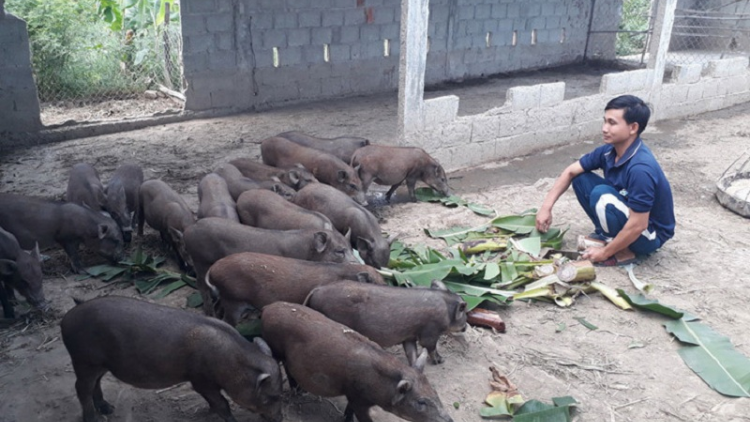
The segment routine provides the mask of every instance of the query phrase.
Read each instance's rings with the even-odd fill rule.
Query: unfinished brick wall
[[[193,110],[265,107],[291,101],[302,101],[397,90],[401,2],[397,0],[183,0],[182,23],[184,42],[183,57],[188,88],[186,109]],[[431,0],[426,83],[433,84],[445,81],[569,63],[582,59],[592,2],[585,0]],[[615,5],[617,0],[599,0],[596,4]],[[614,15],[609,17],[616,25],[620,18]]]
[[[24,21],[10,14],[5,14],[2,8],[4,1],[0,0],[0,132],[33,132],[41,129],[40,110],[36,86],[32,74],[28,34],[26,25]]]

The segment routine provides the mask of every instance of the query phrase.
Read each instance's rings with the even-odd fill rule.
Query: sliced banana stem
[[[654,289],[654,285],[649,283],[643,283],[636,277],[634,273],[634,269],[635,265],[633,264],[629,264],[624,267],[625,268],[632,283],[639,291],[645,294],[649,294]]]
[[[556,267],[552,264],[547,264],[545,265],[540,265],[535,267],[533,271],[533,277],[540,279],[550,275],[555,274]]]
[[[478,240],[468,241],[463,243],[463,250],[465,254],[475,254],[482,253],[488,251],[494,252],[506,249],[508,244],[506,239],[482,239]]]
[[[591,281],[596,278],[595,266],[588,260],[581,261],[574,261],[568,262],[559,267],[556,274],[558,278],[562,281],[571,283]]]
[[[628,310],[632,309],[631,305],[626,302],[614,289],[601,283],[592,281],[589,285],[604,295],[608,299],[617,306],[624,310]]]

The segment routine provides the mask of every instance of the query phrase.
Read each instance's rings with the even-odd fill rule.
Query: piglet
[[[276,136],[287,139],[300,145],[316,149],[333,155],[339,158],[346,163],[349,163],[353,154],[356,150],[365,146],[370,145],[370,141],[365,138],[349,136],[344,136],[333,138],[320,138],[298,131],[291,131],[282,133]]]
[[[236,422],[222,390],[237,404],[254,412],[262,414],[267,420],[278,422],[282,420],[281,398],[282,381],[278,364],[272,357],[267,344],[261,338],[251,344],[233,328],[224,322],[189,312],[125,297],[102,297],[79,304],[67,313],[61,321],[62,339],[71,359],[76,376],[75,390],[83,411],[83,422],[96,422],[104,420],[98,414],[111,414],[115,408],[103,398],[101,379],[109,371],[119,380],[138,388],[160,389],[184,382],[190,382],[195,391],[205,398],[211,409],[227,422]]]
[[[97,211],[105,209],[107,201],[103,186],[97,172],[94,167],[86,163],[78,163],[73,166],[70,171],[66,194],[66,201],[87,207],[92,210]]]
[[[240,195],[244,192],[249,190],[262,189],[268,190],[277,194],[286,200],[291,201],[296,193],[294,189],[284,184],[277,178],[272,178],[269,180],[263,180],[257,181],[248,177],[243,176],[241,172],[234,166],[228,163],[225,163],[216,168],[215,173],[221,176],[226,182],[230,193],[234,201],[237,201]]]
[[[311,183],[319,183],[313,174],[300,164],[285,169],[269,166],[247,157],[232,159],[229,163],[233,165],[240,171],[242,175],[251,179],[261,181],[272,180],[277,177],[280,181],[296,190],[298,190]]]
[[[368,285],[343,281],[326,285],[313,289],[304,303],[328,317],[353,329],[384,347],[402,344],[409,362],[413,363],[417,356],[417,341],[428,351],[433,363],[442,363],[443,359],[437,351],[437,343],[440,336],[447,333],[464,331],[466,327],[466,302],[458,295],[447,290],[441,281],[433,281],[431,289]]]
[[[159,232],[163,242],[170,246],[176,255],[180,268],[186,270],[192,266],[189,255],[186,251],[183,236],[185,229],[194,224],[196,220],[192,212],[182,197],[164,182],[160,180],[148,180],[141,185],[140,190],[138,234],[143,235],[144,222]]]
[[[329,319],[320,313],[304,306],[283,302],[276,302],[265,307],[262,312],[262,332],[275,356],[282,360],[288,375],[296,381],[300,387],[313,394],[325,397],[345,395],[349,403],[345,411],[346,421],[352,421],[354,415],[359,422],[372,422],[369,412],[371,407],[377,406],[406,420],[417,422],[452,422],[453,420],[444,408],[437,394],[423,373],[423,369],[427,356],[425,351],[411,367],[384,350],[380,346],[353,330]]]
[[[220,176],[215,173],[208,173],[200,182],[198,188],[199,205],[198,214],[198,218],[214,217],[225,218],[239,223],[239,218],[237,212],[235,202],[230,194],[226,181]],[[271,192],[271,195],[277,196]]]
[[[415,184],[419,179],[446,197],[451,194],[443,167],[422,149],[414,147],[403,147],[371,145],[356,150],[351,159],[351,166],[358,169],[358,175],[362,182],[363,191],[366,193],[372,181],[382,185],[392,185],[386,194],[386,199],[389,200],[398,187],[405,181],[408,189],[410,200],[416,200],[415,191]]]
[[[143,172],[140,166],[131,163],[127,163],[118,167],[107,184],[105,189],[106,199],[106,209],[121,229],[124,241],[128,243],[131,241],[133,228],[136,224],[138,220],[137,214],[139,210],[139,190],[144,178]]]
[[[292,203],[269,191],[260,189],[254,189],[241,193],[237,203],[237,210],[241,222],[247,225],[261,228],[281,230],[309,229],[319,229],[332,230],[333,226],[330,220],[324,215],[315,211],[308,210]]]
[[[15,318],[13,306],[10,300],[14,297],[13,293],[14,289],[21,293],[28,301],[32,305],[39,309],[44,310],[48,308],[42,288],[42,276],[41,262],[38,244],[29,252],[22,250],[14,235],[6,231],[0,227],[0,303],[2,303],[5,318]]]

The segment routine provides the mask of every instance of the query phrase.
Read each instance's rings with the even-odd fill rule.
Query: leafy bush
[[[623,31],[644,31],[648,30],[649,24],[649,18],[652,0],[623,0],[622,16],[619,29]],[[617,56],[636,54],[643,51],[647,38],[645,33],[640,34],[636,33],[617,33],[616,52]]]

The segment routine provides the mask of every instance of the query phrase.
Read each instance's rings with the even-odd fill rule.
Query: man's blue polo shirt
[[[584,170],[588,172],[598,169],[603,169],[605,182],[614,187],[625,197],[627,206],[635,212],[650,212],[649,220],[655,229],[662,244],[674,236],[675,221],[673,207],[673,199],[670,185],[652,152],[639,137],[627,150],[622,158],[615,164],[616,152],[612,145],[603,145],[580,158],[580,163]]]

